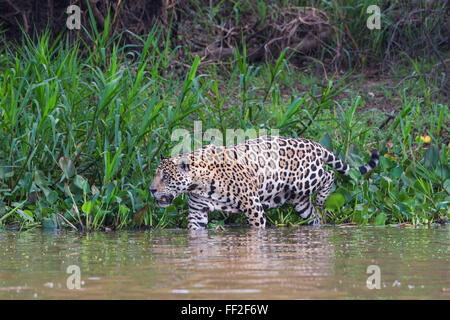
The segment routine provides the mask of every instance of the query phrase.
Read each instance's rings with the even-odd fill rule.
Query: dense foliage
[[[63,34],[54,40],[48,32],[33,39],[27,36],[19,46],[4,45],[0,53],[0,225],[27,228],[38,226],[49,228],[71,227],[86,230],[132,227],[186,227],[186,199],[182,195],[167,209],[158,208],[147,191],[161,154],[168,155],[179,140],[171,135],[177,129],[194,130],[194,121],[200,121],[203,130],[213,128],[225,135],[227,129],[278,131],[281,135],[306,137],[318,141],[351,164],[358,165],[367,162],[370,149],[375,148],[382,154],[378,168],[363,178],[355,171],[348,177],[338,176],[334,192],[321,213],[328,223],[387,224],[403,223],[420,224],[447,221],[449,217],[450,179],[448,126],[449,116],[441,78],[428,76],[440,63],[440,56],[414,57],[405,53],[392,72],[403,75],[397,84],[382,82],[368,88],[363,71],[359,74],[328,69],[316,58],[311,58],[329,72],[317,77],[309,68],[290,63],[294,53],[283,47],[273,59],[250,63],[246,45],[233,49],[234,55],[226,60],[207,63],[194,54],[178,55],[186,47],[173,47],[169,31],[155,26],[150,33],[140,36],[132,34],[134,44],[126,45],[120,41],[121,34],[112,35],[108,16],[102,29],[92,28],[88,43],[81,41],[72,42]],[[292,209],[287,207],[269,211],[269,221],[276,225],[302,224]],[[211,226],[231,222],[245,223],[243,216],[224,216],[218,212],[212,215]],[[374,49],[375,56],[383,54]]]

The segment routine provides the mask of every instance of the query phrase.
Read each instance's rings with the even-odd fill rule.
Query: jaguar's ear
[[[183,160],[180,160],[179,164],[178,164],[181,171],[186,172],[190,171],[189,170],[189,164],[187,160],[185,159],[181,159]]]
[[[164,160],[165,158],[161,152],[160,155],[160,160]]]

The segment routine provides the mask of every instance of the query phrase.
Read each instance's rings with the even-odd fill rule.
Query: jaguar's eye
[[[162,175],[161,180],[163,182],[167,182],[168,178],[167,175]]]

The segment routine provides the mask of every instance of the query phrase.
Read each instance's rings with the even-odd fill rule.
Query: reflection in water
[[[161,299],[306,299],[389,298],[450,299],[449,239],[449,226],[440,227],[411,229],[389,228],[365,228],[311,227],[259,230],[231,228],[223,232],[213,231],[159,230],[140,232],[94,233],[85,235],[66,231],[56,232],[35,231],[26,233],[0,232],[0,299],[6,298]],[[381,271],[381,289],[369,290],[365,283],[369,276],[366,272],[369,265],[378,265]],[[81,276],[81,290],[71,290],[67,288],[67,279],[72,275],[65,272],[70,265],[80,266]]]
[[[325,277],[332,272],[332,246],[327,245],[327,235],[330,230],[322,230],[306,229],[299,232],[286,231],[282,233],[269,231],[253,230],[225,233],[217,233],[212,236],[206,231],[193,232],[189,235],[186,247],[154,246],[151,251],[160,265],[166,266],[171,270],[178,268],[179,274],[184,274],[183,280],[175,287],[176,282],[172,284],[172,292],[190,293],[199,297],[208,293],[212,298],[216,294],[222,295],[226,293],[252,293],[264,294],[264,292],[276,293],[279,298],[301,298],[301,295],[293,296],[297,291],[308,290],[313,283]]]

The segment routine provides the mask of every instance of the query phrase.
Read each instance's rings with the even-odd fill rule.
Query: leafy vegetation
[[[132,35],[139,45],[119,45],[121,36],[112,34],[108,15],[103,30],[98,30],[92,21],[91,46],[79,40],[74,45],[63,34],[53,42],[48,32],[33,40],[27,36],[19,47],[4,45],[0,55],[0,225],[22,228],[42,227],[90,230],[119,229],[130,227],[186,227],[186,198],[182,195],[167,209],[158,208],[147,190],[161,154],[168,154],[179,141],[172,139],[173,130],[182,128],[192,132],[194,121],[201,121],[203,130],[214,128],[226,136],[226,129],[278,130],[279,134],[294,137],[300,136],[316,140],[351,164],[360,165],[368,161],[369,149],[376,148],[382,154],[378,168],[363,178],[355,171],[348,177],[338,175],[334,192],[326,202],[326,209],[320,212],[327,222],[383,225],[400,223],[423,224],[445,221],[449,219],[450,181],[448,125],[449,119],[447,100],[431,89],[441,83],[423,75],[423,68],[432,68],[433,63],[423,64],[405,53],[402,68],[413,70],[415,77],[406,78],[395,86],[388,82],[381,82],[372,87],[363,87],[364,74],[336,74],[322,79],[291,63],[291,52],[284,48],[274,61],[249,63],[246,45],[235,49],[235,56],[226,63],[204,64],[198,56],[188,57],[181,63],[174,58],[183,48],[170,46],[170,34],[155,26],[147,36]],[[268,212],[269,221],[277,226],[303,224],[291,208],[279,208]],[[245,223],[242,215],[228,216],[216,211],[212,216],[211,227],[231,222]],[[387,111],[373,102],[396,106]],[[258,11],[261,15],[268,11],[259,0]]]

